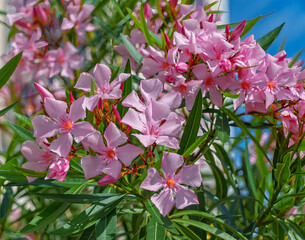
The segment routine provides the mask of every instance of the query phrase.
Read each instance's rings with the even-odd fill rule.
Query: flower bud
[[[149,3],[145,3],[143,7],[143,9],[144,15],[146,19],[151,19],[153,15],[151,7]]]
[[[34,83],[34,85],[37,91],[42,98],[43,100],[47,97],[49,97],[53,99],[55,99],[55,97],[46,89],[39,84],[38,83]]]
[[[180,62],[175,65],[175,70],[179,73],[181,74],[182,73],[186,72],[188,69],[188,64],[187,64],[183,62]]]

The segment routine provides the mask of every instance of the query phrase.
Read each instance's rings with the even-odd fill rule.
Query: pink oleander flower
[[[151,200],[159,210],[162,215],[166,216],[175,204],[178,209],[182,209],[190,205],[195,204],[199,204],[197,197],[194,191],[189,189],[181,184],[185,184],[189,186],[196,187],[200,187],[202,180],[199,165],[184,165],[180,171],[176,174],[178,168],[182,166],[184,162],[183,157],[175,153],[164,152],[161,165],[164,174],[164,178],[160,176],[159,172],[154,168],[148,169],[146,178],[139,187],[151,191],[157,191],[163,188],[163,190],[158,194],[154,194],[151,198]]]
[[[33,118],[32,122],[34,129],[34,137],[39,138],[47,138],[55,136],[60,133],[59,137],[52,142],[49,149],[53,152],[63,157],[66,157],[70,151],[73,142],[72,133],[76,142],[80,142],[87,136],[95,131],[91,124],[87,122],[76,122],[80,119],[84,119],[86,114],[85,105],[85,97],[83,96],[72,103],[68,115],[67,112],[67,105],[65,102],[52,99],[53,98],[45,98],[44,102],[45,110],[50,117],[40,115]]]
[[[59,158],[51,164],[49,168],[49,172],[47,176],[46,175],[46,179],[57,179],[58,181],[62,181],[64,180],[67,173],[69,169],[70,165],[70,161],[65,158]]]
[[[111,76],[111,71],[106,65],[102,64],[97,64],[93,71],[93,78],[97,88],[95,92],[96,94],[86,99],[87,108],[92,112],[100,100],[117,99],[121,98],[122,91],[120,88],[121,84],[130,76],[130,74],[122,73],[115,79],[110,83],[109,83]],[[82,90],[86,92],[90,92],[91,88],[91,80],[92,76],[88,73],[82,73],[79,78],[78,81],[74,87]]]
[[[83,4],[82,5],[80,1],[76,2],[70,2],[70,3],[67,8],[66,12],[68,17],[63,19],[63,21],[61,27],[62,30],[69,30],[73,28],[74,27],[78,36],[78,40],[83,43],[85,40],[85,34],[86,32],[90,32],[96,30],[97,28],[96,26],[90,23],[91,17],[91,13],[94,9],[94,6],[89,4]]]
[[[137,96],[135,92],[132,92],[132,99],[127,97],[128,103],[123,101],[123,106],[130,106],[135,108],[140,112],[138,112],[133,109],[129,109],[121,121],[121,123],[127,124],[132,128],[138,130],[143,134],[131,134],[138,138],[141,143],[146,147],[150,146],[154,143],[165,146],[170,148],[179,149],[178,141],[176,138],[181,129],[181,125],[185,122],[179,118],[177,114],[171,111],[169,105],[165,103],[151,99],[146,96],[146,106],[142,103],[137,100]],[[146,95],[141,95],[144,97]]]
[[[38,0],[34,0],[22,1],[13,0],[13,1],[8,2],[9,6],[14,7],[14,12],[8,13],[7,16],[10,27],[11,26],[17,21],[22,20],[20,19],[27,21],[31,20],[33,17],[33,9],[34,5],[38,2]]]
[[[42,172],[46,171],[49,166],[55,161],[60,157],[58,155],[51,152],[50,151],[45,143],[41,142],[40,147],[41,145],[42,149],[39,148],[37,144],[33,141],[26,141],[22,144],[21,151],[24,156],[28,161],[22,165],[23,168],[37,171]],[[29,183],[33,182],[36,178],[32,177],[27,177],[27,179]]]
[[[50,71],[49,76],[50,77],[52,77],[60,73],[62,75],[61,76],[69,78],[74,79],[74,75],[73,70],[77,70],[81,68],[84,60],[83,56],[81,56],[77,54],[77,50],[72,43],[68,42],[66,42],[63,48],[59,48],[54,50],[51,50],[47,52],[45,57],[47,62],[48,62]]]
[[[97,184],[108,184],[117,180],[121,177],[122,162],[125,166],[129,166],[134,158],[136,158],[139,154],[143,152],[142,148],[129,144],[121,146],[123,144],[129,139],[126,134],[119,130],[114,123],[110,122],[104,133],[104,137],[106,140],[107,146],[105,146],[102,135],[97,131],[84,139],[83,138],[82,144],[84,145],[85,149],[89,151],[89,147],[100,155],[94,156],[86,156],[81,159],[81,164],[85,174],[86,179],[88,179],[105,173],[107,177],[103,177]]]

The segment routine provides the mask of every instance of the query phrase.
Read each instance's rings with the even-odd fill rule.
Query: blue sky
[[[284,38],[286,38],[286,44],[284,49],[287,53],[288,57],[292,57],[299,51],[305,48],[305,0],[264,0],[229,0],[230,14],[230,23],[239,22],[245,19],[250,20],[260,15],[264,15],[274,12],[269,17],[259,21],[250,32],[252,34],[258,39],[284,22],[286,23],[280,34],[267,51],[269,54],[276,54]],[[305,58],[304,52],[301,58]]]

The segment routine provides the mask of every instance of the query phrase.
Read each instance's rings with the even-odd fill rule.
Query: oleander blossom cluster
[[[9,11],[7,15],[9,25],[15,29],[11,37],[11,50],[8,55],[2,57],[5,62],[22,51],[23,53],[22,58],[19,65],[12,78],[14,85],[14,95],[19,96],[30,96],[35,94],[32,83],[31,82],[35,81],[43,86],[47,86],[54,91],[55,96],[63,98],[65,93],[60,89],[63,84],[62,79],[75,79],[74,71],[82,69],[83,64],[85,60],[83,54],[78,50],[85,47],[85,37],[87,32],[94,31],[97,27],[91,24],[91,14],[95,6],[88,4],[84,4],[79,0],[72,0],[58,1],[64,11],[64,16],[58,16],[59,10],[48,0],[41,1],[35,0],[23,1],[15,0],[8,1]],[[28,103],[27,113],[31,115],[33,111],[30,107],[36,107],[40,103],[36,99],[32,99]],[[72,29],[75,30],[76,40],[72,42],[67,36]]]
[[[171,1],[170,7],[175,21],[172,26],[172,31],[164,30],[164,45],[148,44],[142,32],[136,29],[131,33],[130,40],[143,56],[142,64],[131,63],[135,71],[139,68],[145,79],[140,79],[139,88],[127,90],[125,84],[131,86],[132,75],[128,73],[117,73],[113,76],[109,67],[103,64],[97,64],[91,73],[81,73],[74,87],[81,96],[75,99],[71,92],[67,102],[58,100],[47,90],[39,84],[34,85],[43,99],[42,103],[44,115],[35,116],[32,120],[36,142],[28,141],[23,143],[21,151],[28,161],[22,167],[46,173],[46,179],[56,179],[63,182],[74,158],[78,158],[86,179],[95,178],[100,185],[114,184],[126,175],[133,174],[137,175],[148,174],[139,187],[154,192],[151,199],[163,216],[167,215],[175,204],[179,210],[193,204],[199,204],[194,188],[200,187],[202,181],[199,165],[186,161],[182,155],[177,154],[188,117],[198,93],[202,93],[207,108],[223,108],[225,101],[230,102],[235,111],[243,105],[245,114],[261,114],[261,116],[274,116],[283,126],[282,132],[287,136],[292,133],[291,141],[297,141],[304,131],[304,74],[300,67],[287,58],[284,51],[272,56],[266,53],[252,36],[241,41],[246,21],[241,22],[231,32],[228,26],[223,30],[218,30],[217,17],[204,11],[202,7],[195,9],[191,6],[177,4]],[[65,30],[74,27],[91,30],[92,26],[81,17],[70,12],[64,20]],[[153,17],[155,11],[146,3],[143,9],[148,28],[158,36],[161,23]],[[121,53],[127,66],[129,56],[124,47],[118,46],[115,50]],[[60,66],[54,67],[52,74],[58,74]],[[65,52],[57,53],[64,58],[69,55]],[[83,32],[79,32],[78,37],[82,40]],[[35,181],[34,177],[28,177],[29,182]],[[161,152],[161,156],[157,156],[157,151]]]

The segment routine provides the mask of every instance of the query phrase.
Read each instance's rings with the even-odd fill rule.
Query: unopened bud
[[[37,91],[42,98],[43,100],[47,97],[49,97],[53,99],[55,99],[55,97],[46,89],[39,84],[38,83],[34,83],[34,85]]]

